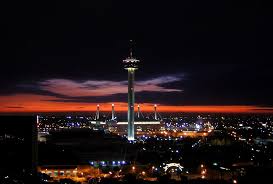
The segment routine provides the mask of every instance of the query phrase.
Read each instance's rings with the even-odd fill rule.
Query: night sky
[[[127,74],[122,65],[122,60],[128,56],[129,50],[129,40],[134,40],[134,56],[142,62],[136,74],[136,103],[142,104],[144,110],[152,110],[152,104],[159,104],[160,111],[241,112],[273,112],[273,65],[272,61],[273,37],[273,12],[270,6],[261,1],[241,2],[229,0],[224,1],[214,0],[210,1],[194,0],[173,2],[145,1],[94,1],[55,2],[41,1],[27,2],[1,2],[1,33],[0,112],[45,112],[68,111],[91,111],[96,109],[95,104],[100,103],[105,110],[110,110],[110,103],[115,103],[118,110],[126,110],[127,94]]]

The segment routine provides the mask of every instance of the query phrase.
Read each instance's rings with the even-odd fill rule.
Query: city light
[[[186,1],[155,3],[148,1],[144,3],[127,1],[119,3],[95,1],[67,3],[46,1],[33,3],[5,1],[1,12],[4,18],[1,22],[4,39],[1,39],[2,49],[0,103],[0,184],[8,184],[13,183],[68,184],[129,184],[139,183],[150,184],[168,183],[179,184],[210,184],[273,183],[273,108],[272,9],[260,2],[220,1],[214,2],[202,1],[198,2]]]

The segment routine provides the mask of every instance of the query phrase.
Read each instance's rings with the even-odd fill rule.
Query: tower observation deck
[[[132,48],[131,47],[129,57],[127,57],[124,61],[123,59],[124,70],[125,68],[128,72],[128,131],[128,140],[131,141],[135,139],[134,120],[134,105],[135,99],[134,88],[134,84],[135,72],[138,68],[138,66],[139,60],[135,59],[133,56],[132,52]]]

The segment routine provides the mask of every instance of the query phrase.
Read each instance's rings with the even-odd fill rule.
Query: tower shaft
[[[115,118],[114,103],[113,105],[112,103],[112,118],[110,119],[114,120]]]
[[[140,105],[138,105],[137,117],[140,118]]]
[[[134,91],[134,85],[135,69],[133,68],[128,68],[128,140],[134,140],[134,107],[135,96]]]
[[[99,105],[97,105],[96,118],[96,120],[99,120],[99,112],[100,114],[99,109]]]
[[[157,105],[154,105],[154,117],[156,121],[157,119]]]

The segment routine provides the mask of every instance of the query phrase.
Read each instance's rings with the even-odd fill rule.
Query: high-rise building
[[[128,131],[128,140],[130,141],[134,140],[134,103],[135,99],[134,88],[134,84],[135,72],[138,68],[138,66],[139,60],[135,59],[133,56],[132,52],[132,48],[131,48],[129,57],[128,57],[124,60],[123,61],[124,67],[128,72]]]
[[[26,172],[36,174],[37,164],[37,140],[38,142],[37,133],[37,127],[38,117],[32,116],[0,116],[0,145],[1,149],[0,154],[0,175],[4,173],[8,175],[8,174],[21,173]]]

